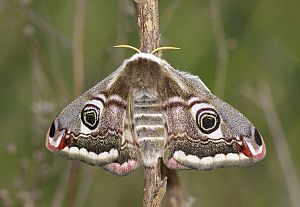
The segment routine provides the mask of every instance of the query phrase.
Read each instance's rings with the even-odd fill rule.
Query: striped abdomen
[[[134,121],[135,131],[136,137],[140,147],[141,152],[142,160],[145,166],[152,166],[156,164],[158,159],[162,157],[165,143],[165,136],[164,119],[161,107],[161,105],[158,100],[145,95],[141,98],[136,100],[134,104]]]

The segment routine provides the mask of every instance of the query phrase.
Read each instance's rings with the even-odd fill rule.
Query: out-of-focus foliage
[[[63,177],[71,161],[56,156],[47,151],[44,145],[45,134],[52,120],[63,107],[74,98],[73,92],[72,39],[74,8],[74,1],[42,0],[1,0],[0,5],[0,157],[0,206],[47,206],[51,206],[55,195],[66,181]],[[194,206],[239,206],[274,207],[289,206],[289,196],[275,150],[265,118],[258,107],[241,95],[241,88],[247,84],[256,87],[263,82],[270,84],[273,99],[284,130],[297,173],[300,174],[300,141],[299,137],[300,121],[299,93],[300,85],[300,4],[299,0],[280,1],[276,0],[228,1],[221,1],[222,19],[226,37],[229,44],[229,59],[223,98],[244,113],[260,130],[266,142],[268,154],[262,162],[246,168],[222,169],[207,172],[197,171],[179,171],[186,194],[195,198]],[[214,91],[217,72],[217,52],[210,11],[210,1],[191,0],[187,1],[174,0],[164,1],[160,0],[159,4],[161,35],[161,44],[165,46],[177,46],[183,49],[176,51],[165,51],[164,56],[173,66],[198,75]],[[131,55],[133,51],[112,48],[113,45],[124,43],[138,47],[138,41],[134,9],[129,0],[113,0],[109,1],[86,1],[86,14],[84,34],[84,65],[85,69],[84,88],[86,90],[101,80],[118,67],[123,59]],[[125,177],[117,177],[99,168],[95,169],[85,164],[80,164],[79,180],[74,180],[82,189],[88,177],[91,183],[84,206],[141,206],[143,190],[143,171],[140,169]],[[69,202],[67,197],[63,207]]]

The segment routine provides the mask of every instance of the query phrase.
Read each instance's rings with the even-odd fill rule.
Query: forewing
[[[167,98],[164,104],[167,135],[167,142],[164,155],[164,162],[170,169],[191,169],[208,170],[216,168],[227,167],[242,166],[254,163],[264,158],[266,153],[266,149],[262,138],[258,131],[248,119],[237,110],[222,100],[212,94],[199,78],[185,73],[180,72],[168,67],[168,72],[173,75],[178,83],[178,87],[182,89],[183,93],[176,96]]]
[[[132,134],[128,123],[127,114],[128,105],[127,101],[128,93],[123,92],[117,96],[119,88],[126,89],[127,85],[119,85],[123,83],[119,83],[118,88],[114,87],[114,82],[118,82],[118,77],[123,72],[121,68],[86,92],[64,108],[58,116],[56,117],[48,131],[46,139],[46,147],[53,152],[71,159],[79,160],[92,165],[99,166],[118,175],[126,175],[136,168],[139,164],[138,152],[136,144],[132,137]]]

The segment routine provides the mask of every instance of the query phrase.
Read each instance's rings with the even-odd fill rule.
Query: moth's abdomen
[[[135,100],[134,105],[134,116],[133,114],[134,122],[134,131],[137,141],[139,144],[141,153],[141,157],[142,161],[145,166],[152,166],[156,164],[158,159],[162,157],[165,143],[165,135],[164,120],[160,102],[155,98],[145,95],[142,96],[142,97]]]

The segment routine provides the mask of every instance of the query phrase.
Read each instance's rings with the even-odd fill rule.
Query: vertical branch
[[[54,207],[61,207],[63,204],[64,199],[67,191],[68,183],[70,179],[70,174],[71,166],[70,163],[67,167],[67,168],[64,173],[60,175],[59,181],[56,187],[56,189],[54,195],[52,199],[52,203],[51,206]]]
[[[299,206],[300,200],[300,189],[299,182],[290,151],[286,140],[287,140],[283,130],[274,106],[272,99],[270,90],[268,85],[264,83],[258,91],[256,91],[252,88],[249,87],[242,91],[243,95],[250,100],[257,104],[262,110],[266,120],[273,139],[274,144],[277,155],[285,181],[289,194],[291,206],[295,207]]]
[[[217,74],[215,86],[217,95],[222,97],[224,93],[225,81],[228,64],[228,51],[226,38],[222,21],[221,14],[220,0],[210,0],[210,8],[212,24],[217,50],[218,55],[217,56]]]
[[[82,178],[78,187],[78,188],[75,201],[74,203],[74,207],[84,207],[90,191],[90,189],[93,184],[94,177],[96,173],[97,168],[93,167],[94,168],[85,168],[83,171],[83,173]]]
[[[136,1],[137,17],[138,30],[140,41],[140,50],[143,52],[147,52],[149,53],[155,49],[158,48],[160,39],[159,26],[158,2],[158,1],[159,0],[138,0],[140,1]]]
[[[155,49],[159,46],[159,29],[158,6],[158,0],[141,0],[139,1],[135,1],[135,3],[137,14],[137,23],[140,41],[140,50],[149,53]],[[144,167],[144,192],[143,205],[144,207],[161,206],[161,203],[166,190],[167,180],[161,180],[161,160],[158,160],[157,165],[153,167]]]
[[[83,47],[82,49],[83,41],[84,28],[85,12],[85,0],[76,0],[75,5],[74,23],[73,36],[73,58],[74,78],[74,92],[75,96],[77,96],[81,94],[83,88],[84,74],[84,68]]]
[[[83,49],[82,44],[83,46],[84,23],[85,17],[85,8],[86,0],[76,0],[75,3],[74,21],[73,38],[73,58],[74,80],[74,95],[77,96],[81,94],[83,89],[84,75],[84,66]],[[71,162],[68,172],[69,173],[67,187],[68,185],[67,196],[67,200],[68,206],[74,206],[74,202],[76,198],[76,194],[78,186],[78,182],[79,176],[80,166],[78,162]]]
[[[41,134],[45,133],[41,129],[46,128],[47,116],[53,112],[53,104],[44,97],[49,97],[48,95],[49,81],[48,81],[43,62],[42,53],[35,28],[27,15],[28,8],[27,1],[23,4],[17,3],[11,0],[7,0],[3,2],[4,8],[8,14],[10,19],[28,47],[30,61],[31,75],[31,99],[32,119],[31,123],[32,129],[31,133],[32,137],[31,141],[32,147],[32,152],[29,156],[29,158],[20,159],[20,175],[14,178],[15,182],[17,179],[19,183],[23,183],[27,179],[32,180],[30,190],[23,189],[24,185],[14,185],[13,190],[14,197],[20,201],[20,205],[27,206],[36,206],[42,197],[42,191],[41,187],[45,182],[49,176],[49,171],[51,171],[45,163],[45,151],[40,149],[41,143]],[[6,189],[0,190],[0,204],[2,199],[7,202],[7,206],[11,205],[15,205],[15,201],[11,200],[9,193]],[[17,150],[15,143],[11,141],[7,147],[7,151],[16,152]]]

